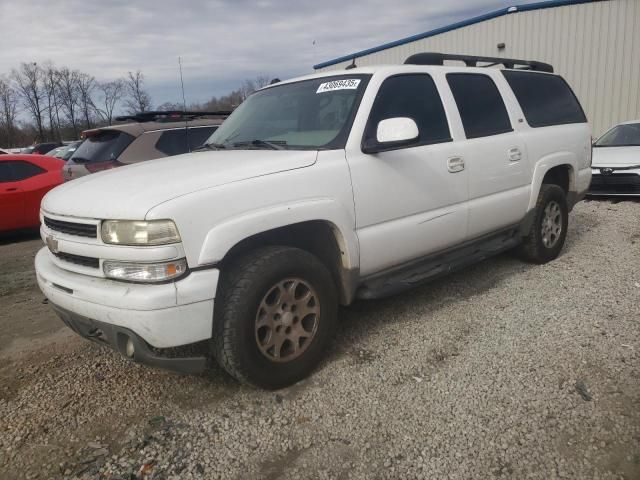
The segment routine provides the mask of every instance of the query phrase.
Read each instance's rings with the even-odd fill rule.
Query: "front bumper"
[[[69,312],[77,316],[131,331],[150,346],[159,349],[183,346],[210,339],[212,334],[214,300],[219,274],[218,269],[210,269],[193,272],[179,281],[161,284],[136,284],[85,275],[63,269],[57,266],[47,248],[42,248],[36,256],[35,263],[38,284],[43,293],[59,310]]]
[[[55,304],[51,304],[54,310],[64,323],[75,332],[83,337],[101,344],[109,346],[120,353],[126,358],[135,362],[154,367],[186,373],[200,373],[207,367],[207,347],[202,342],[175,349],[162,350],[153,348],[141,337],[129,329],[87,318],[65,309]]]
[[[618,168],[594,167],[592,171],[592,179],[588,194],[591,195],[617,196],[640,196],[640,168],[628,169],[630,168]]]

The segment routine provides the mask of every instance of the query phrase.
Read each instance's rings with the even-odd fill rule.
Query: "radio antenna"
[[[181,58],[179,55],[178,59],[181,88],[183,103],[183,112],[187,112],[185,94],[183,78]],[[189,135],[188,122],[185,114],[185,131],[186,151],[189,152],[191,151],[189,141]]]

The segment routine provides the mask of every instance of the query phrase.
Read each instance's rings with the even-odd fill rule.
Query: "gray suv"
[[[215,131],[230,112],[147,112],[129,116],[117,117],[116,120],[130,123],[115,125],[84,131],[82,135],[84,140],[63,167],[63,177],[66,182],[92,173],[142,161],[188,153],[200,147]]]

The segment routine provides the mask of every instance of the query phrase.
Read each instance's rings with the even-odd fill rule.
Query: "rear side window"
[[[537,127],[576,123],[585,123],[587,119],[577,99],[569,86],[563,78],[556,75],[508,70],[504,70],[503,74],[513,91],[530,126]]]
[[[38,166],[24,161],[12,161],[8,162],[13,173],[14,181],[19,181],[27,179],[46,172],[47,171]]]
[[[193,127],[188,129],[188,135],[184,128],[164,131],[156,143],[155,148],[169,156],[186,153],[201,146],[213,133],[217,127]]]
[[[380,88],[373,105],[365,133],[365,142],[376,139],[377,127],[379,122],[386,119],[397,117],[407,117],[412,119],[416,122],[420,134],[418,143],[412,146],[452,141],[443,105],[435,84],[430,76],[426,74],[408,74],[394,76],[386,79]]]
[[[461,117],[466,137],[469,139],[505,133],[513,131],[504,102],[493,80],[488,75],[460,73],[461,74],[447,74],[446,78],[453,94]]]
[[[133,136],[121,131],[115,130],[102,130],[88,137],[77,149],[71,157],[70,160],[77,163],[86,163],[103,162],[117,160],[120,155],[131,143],[134,140]]]

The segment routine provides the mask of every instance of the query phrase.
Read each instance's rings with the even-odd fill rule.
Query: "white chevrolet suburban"
[[[585,115],[567,83],[547,63],[436,54],[416,54],[403,65],[356,68],[307,76],[270,85],[249,97],[209,139],[201,151],[120,168],[79,179],[52,190],[42,201],[41,235],[46,245],[35,257],[38,284],[64,323],[82,336],[107,344],[135,362],[186,372],[200,372],[215,358],[230,374],[242,382],[269,389],[283,387],[308,376],[325,351],[337,321],[338,304],[386,296],[509,249],[516,249],[525,260],[543,264],[558,256],[566,237],[569,211],[585,195],[591,180],[591,136]],[[442,65],[450,60],[463,60],[467,66]],[[482,63],[499,63],[506,68],[482,68]]]

